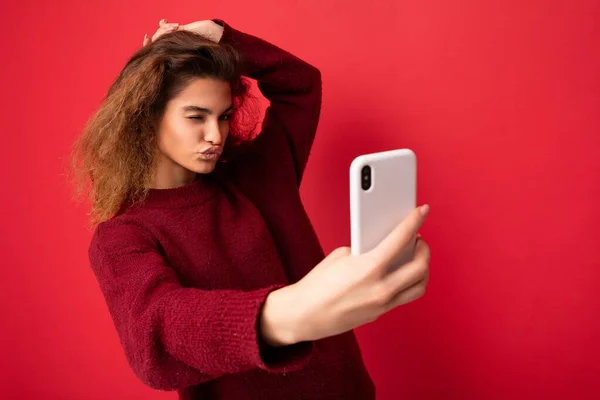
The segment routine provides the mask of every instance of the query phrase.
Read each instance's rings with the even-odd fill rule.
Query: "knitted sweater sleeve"
[[[305,342],[281,348],[272,348],[261,341],[258,329],[258,317],[267,295],[283,285],[274,285],[251,291],[231,290],[204,290],[182,286],[175,272],[166,262],[155,239],[138,226],[126,223],[112,223],[97,227],[89,249],[90,263],[102,290],[126,357],[137,376],[150,387],[163,390],[174,390],[197,384],[229,374],[235,374],[259,368],[274,373],[283,373],[297,370],[305,366],[312,355],[313,342]]]
[[[257,37],[238,31],[219,19],[213,20],[224,27],[221,43],[230,44],[240,52],[244,61],[244,75],[257,81],[259,90],[269,101],[269,106],[266,111],[260,136],[264,136],[262,142],[266,144],[277,141],[268,138],[273,135],[283,135],[287,142],[293,161],[297,185],[300,185],[314,140],[319,121],[322,99],[322,83],[320,71],[315,67],[284,50]],[[272,157],[278,156],[272,152],[266,151]]]

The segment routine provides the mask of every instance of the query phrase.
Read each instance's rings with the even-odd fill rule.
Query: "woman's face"
[[[174,187],[190,183],[198,173],[205,174],[212,172],[221,153],[229,132],[229,126],[233,105],[230,84],[226,81],[207,78],[195,78],[174,98],[167,103],[164,114],[159,124],[158,139],[158,146],[160,153],[155,185],[159,187]]]

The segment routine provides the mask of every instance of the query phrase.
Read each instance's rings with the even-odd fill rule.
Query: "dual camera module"
[[[366,165],[361,170],[361,185],[362,189],[366,191],[370,189],[372,185],[372,171],[370,166]]]

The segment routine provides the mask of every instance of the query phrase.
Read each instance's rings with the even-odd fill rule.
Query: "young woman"
[[[179,391],[181,399],[373,399],[376,391],[365,367],[352,329],[373,320],[389,310],[422,296],[428,281],[429,248],[423,240],[418,240],[414,259],[391,274],[387,268],[393,258],[407,247],[423,222],[429,207],[419,207],[371,253],[352,258],[347,247],[336,249],[326,258],[300,200],[299,189],[319,119],[321,99],[321,72],[296,57],[256,37],[239,32],[220,20],[206,20],[183,25],[162,22],[152,38],[145,36],[143,47],[132,57],[110,88],[107,96],[74,147],[74,162],[90,193],[95,229],[89,250],[90,263],[104,295],[129,364],[141,380],[153,388]],[[259,135],[246,138],[242,111],[248,88],[244,77],[257,79],[259,89],[270,102]]]

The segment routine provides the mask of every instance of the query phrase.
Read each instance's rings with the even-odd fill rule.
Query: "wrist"
[[[296,285],[288,285],[269,293],[265,301],[259,320],[259,333],[264,341],[271,346],[276,347],[291,345],[303,341],[303,339],[299,329],[302,325],[298,308],[302,304],[298,300]]]

